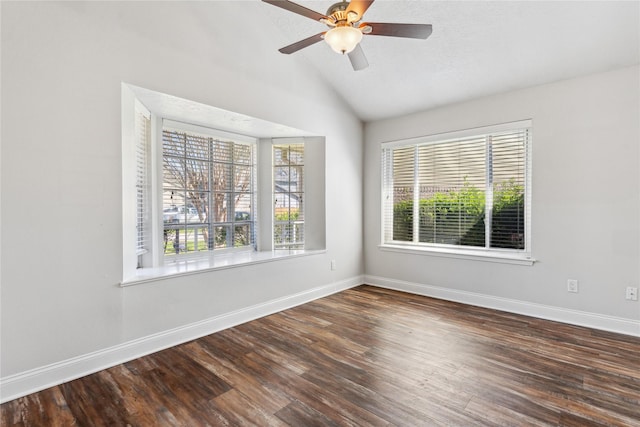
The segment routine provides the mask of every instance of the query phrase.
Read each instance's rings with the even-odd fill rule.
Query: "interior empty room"
[[[415,426],[640,425],[640,1],[368,1],[4,1],[0,2],[0,403],[0,425],[382,425]]]

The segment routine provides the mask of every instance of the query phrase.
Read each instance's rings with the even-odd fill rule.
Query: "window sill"
[[[307,256],[324,253],[327,250],[279,250],[266,252],[245,251],[219,255],[179,260],[171,262],[161,267],[138,269],[135,276],[128,278],[120,283],[120,287],[125,287],[177,277],[231,268],[241,267],[249,265],[272,262],[284,259]]]
[[[407,246],[388,244],[383,244],[378,246],[381,251],[386,251],[425,255],[431,256],[453,258],[478,261],[510,264],[530,266],[534,264],[536,260],[525,255],[516,255],[508,253],[492,252],[488,252],[476,250],[468,250],[428,247]]]

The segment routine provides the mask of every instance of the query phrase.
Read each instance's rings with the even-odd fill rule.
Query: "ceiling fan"
[[[336,53],[347,54],[355,71],[367,68],[368,62],[360,45],[363,35],[373,35],[425,39],[432,33],[432,25],[424,24],[382,23],[362,22],[362,17],[374,0],[352,0],[348,2],[344,0],[329,7],[325,15],[312,10],[287,0],[262,0],[265,2],[292,12],[320,22],[327,25],[330,29],[279,49],[281,53],[290,54],[316,43],[324,39]]]

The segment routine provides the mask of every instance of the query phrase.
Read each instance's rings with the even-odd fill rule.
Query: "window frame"
[[[378,246],[380,250],[428,255],[494,262],[500,262],[524,265],[531,265],[536,261],[532,256],[531,222],[532,180],[532,119],[430,135],[407,139],[381,143],[381,201],[380,242]],[[393,188],[389,184],[390,176],[393,172],[391,161],[387,156],[388,150],[403,147],[417,147],[430,144],[454,142],[464,138],[489,137],[493,134],[521,130],[526,130],[527,134],[524,152],[525,161],[524,182],[525,213],[524,228],[525,249],[508,249],[431,243],[415,241],[399,241],[387,239],[393,223]],[[486,242],[486,233],[490,231],[490,224],[486,224],[485,237]],[[493,190],[484,189],[485,196]],[[415,178],[416,171],[414,167],[413,172]],[[486,162],[484,167],[489,169]],[[391,214],[388,213],[391,205]]]
[[[121,219],[122,243],[121,251],[122,271],[117,285],[124,287],[231,268],[240,268],[256,264],[277,262],[292,258],[318,255],[326,253],[326,172],[325,167],[326,137],[310,132],[147,89],[121,82],[121,117],[122,215]],[[188,256],[170,263],[165,263],[163,248],[163,205],[161,184],[163,180],[162,135],[163,119],[171,119],[189,127],[187,123],[215,130],[218,134],[226,132],[236,138],[245,136],[257,142],[255,192],[257,200],[255,207],[255,250],[228,248],[217,250],[215,256],[207,250],[196,256]],[[293,142],[298,141],[305,145],[305,158],[312,159],[311,163],[305,164],[305,193],[309,198],[305,203],[305,235],[304,248],[274,251],[272,242],[273,230],[273,216],[272,145],[281,141]],[[157,189],[149,191],[148,206],[154,207],[148,211],[151,240],[148,251],[142,255],[144,268],[138,268],[139,255],[137,251],[137,218],[135,105],[139,103],[151,113],[151,141],[148,162],[149,183],[155,183]]]
[[[271,238],[272,242],[273,250],[299,250],[305,248],[305,219],[304,221],[306,196],[305,191],[305,146],[304,142],[290,141],[280,139],[272,141],[271,148],[271,164],[273,185],[271,191],[273,202],[273,213],[271,217],[274,231]],[[296,191],[291,191],[291,179],[288,180],[288,188],[283,191],[276,191],[277,184],[276,175],[276,169],[285,167],[291,170],[297,169],[298,181],[302,183],[301,188],[296,188]],[[298,213],[302,218],[290,219],[291,205],[287,202],[289,217],[285,220],[278,220],[277,216],[278,202],[278,197],[285,197],[290,199],[297,195],[299,196],[298,207]],[[291,151],[291,147],[302,147],[302,164],[294,163],[278,164],[276,157],[276,149],[282,149],[286,146],[288,151]],[[296,238],[294,242],[276,243],[277,228],[280,227],[294,231],[294,235],[299,234],[295,232],[296,229],[301,229],[302,239]]]
[[[206,250],[174,254],[165,254],[164,246],[160,251],[161,265],[207,257],[211,257],[236,252],[251,252],[256,251],[258,246],[256,229],[259,223],[257,198],[259,190],[257,181],[258,155],[258,139],[244,135],[224,131],[217,129],[164,118],[159,118],[160,125],[159,138],[151,143],[158,147],[160,152],[159,157],[160,163],[157,163],[160,170],[159,175],[151,190],[159,199],[159,203],[154,206],[157,212],[164,212],[164,207],[162,194],[164,190],[164,177],[162,173],[164,168],[164,131],[169,130],[194,134],[200,136],[204,136],[216,139],[226,140],[238,144],[248,145],[252,147],[252,158],[250,184],[252,189],[250,193],[252,208],[251,221],[238,221],[243,224],[249,223],[250,231],[250,244],[242,247],[232,247],[214,248]],[[209,228],[213,231],[216,227],[223,226],[233,229],[236,224],[235,216],[229,221],[223,222],[209,221]],[[235,190],[232,183],[229,195],[235,196]],[[164,231],[165,222],[161,219],[160,229]],[[230,164],[232,168],[237,164],[233,160]],[[186,223],[185,228],[199,228],[197,227],[189,227]],[[235,205],[233,211],[235,215]]]

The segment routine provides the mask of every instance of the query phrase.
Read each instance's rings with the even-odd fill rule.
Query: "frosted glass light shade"
[[[324,39],[331,47],[335,52],[343,54],[351,52],[362,39],[363,35],[359,29],[349,26],[342,26],[340,27],[336,27],[330,30],[325,33]]]

